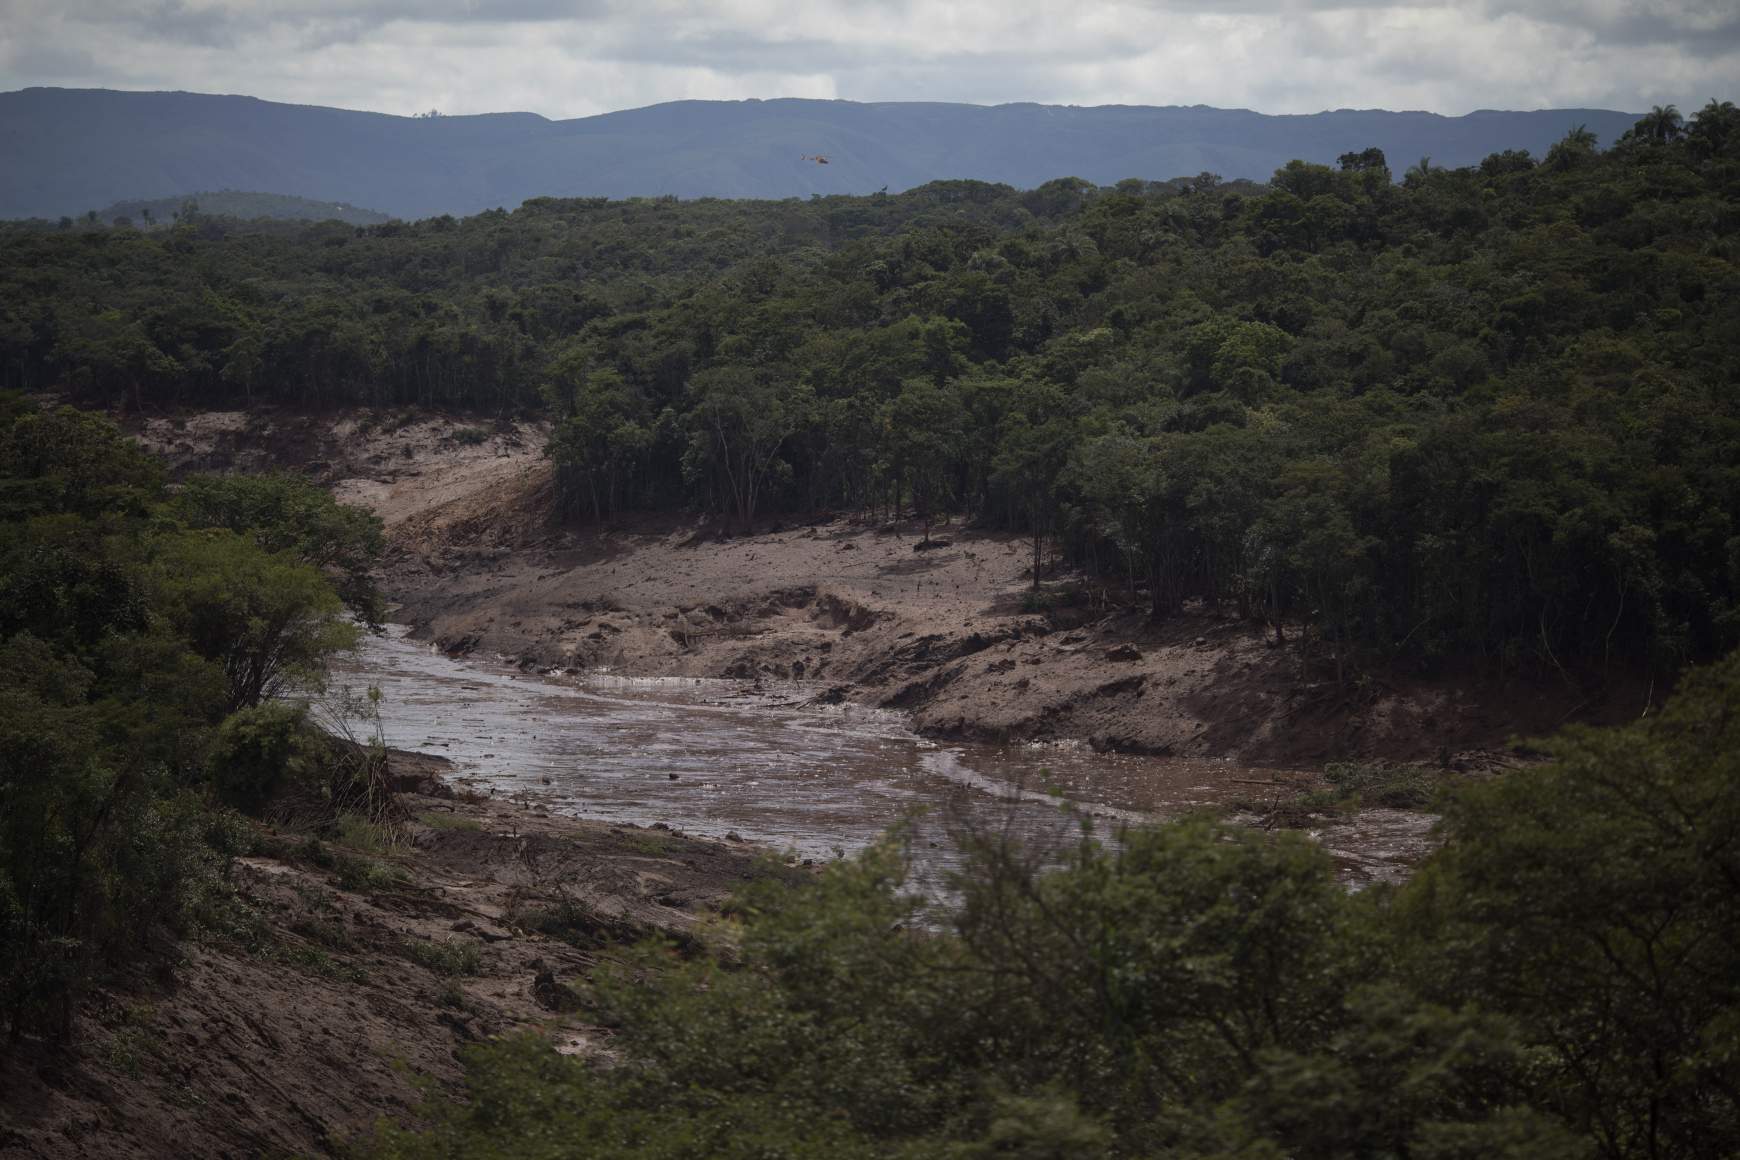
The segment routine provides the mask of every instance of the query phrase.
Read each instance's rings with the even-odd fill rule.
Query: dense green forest
[[[564,1056],[533,1035],[468,1049],[468,1100],[433,1100],[423,1132],[382,1131],[372,1153],[384,1160],[627,1160],[970,1160],[1159,1160],[1714,1160],[1740,1153],[1740,661],[1692,675],[1662,715],[1623,731],[1573,731],[1552,745],[1558,762],[1463,791],[1446,810],[1446,844],[1404,888],[1346,892],[1323,851],[1303,836],[1191,821],[1129,834],[1115,847],[1087,837],[1053,871],[993,833],[970,833],[959,907],[940,915],[903,891],[899,841],[832,868],[814,888],[770,887],[741,901],[741,938],[683,962],[659,946],[598,973],[583,998],[610,1033],[608,1066]]]
[[[381,606],[368,575],[381,540],[378,522],[303,481],[284,477],[191,479],[173,496],[165,490],[162,469],[104,418],[69,408],[42,411],[0,393],[0,1026],[12,1040],[28,1032],[63,1035],[90,980],[161,963],[166,935],[197,930],[233,935],[250,923],[228,887],[229,859],[254,841],[241,812],[300,793],[314,816],[371,808],[378,764],[327,739],[295,704],[273,698],[322,684],[327,658],[356,641],[355,619],[372,620]]]
[[[644,508],[720,511],[741,527],[774,512],[844,509],[963,516],[1047,541],[1104,585],[1136,594],[1162,616],[1195,600],[1305,632],[1331,656],[1590,672],[1617,663],[1669,672],[1740,645],[1740,402],[1740,110],[1714,101],[1687,120],[1661,109],[1608,149],[1575,131],[1540,158],[1505,152],[1464,170],[1412,163],[1399,183],[1378,151],[1344,155],[1338,168],[1293,162],[1262,187],[1200,178],[1099,188],[1066,179],[1029,191],[969,182],[936,183],[902,195],[781,202],[534,200],[515,211],[359,228],[200,221],[166,230],[12,228],[0,246],[0,383],[140,409],[259,403],[458,406],[500,416],[540,410],[559,420],[551,447],[574,516],[602,520]]]

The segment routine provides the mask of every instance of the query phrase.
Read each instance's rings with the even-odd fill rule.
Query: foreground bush
[[[268,702],[276,694],[320,684],[328,657],[356,640],[332,580],[346,577],[371,541],[367,517],[333,515],[336,504],[279,480],[242,488],[253,504],[223,503],[236,489],[195,483],[176,504],[164,495],[159,467],[102,418],[68,409],[43,411],[0,397],[0,1022],[10,1034],[67,1034],[81,989],[111,969],[124,969],[177,933],[220,920],[228,860],[247,840],[230,807],[256,811],[286,786],[309,778],[329,748],[299,711]]]

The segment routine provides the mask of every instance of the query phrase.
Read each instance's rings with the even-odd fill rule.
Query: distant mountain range
[[[1504,148],[1543,152],[1576,125],[1586,125],[1606,146],[1635,122],[1638,114],[1588,109],[1473,113],[1455,118],[1413,111],[1343,110],[1307,115],[1272,115],[1204,107],[977,105],[918,102],[861,103],[817,100],[683,101],[557,122],[531,113],[414,117],[275,103],[243,96],[34,88],[0,94],[0,217],[76,215],[126,199],[180,198],[196,190],[246,189],[362,206],[409,218],[514,206],[533,196],[648,196],[774,198],[905,189],[937,179],[971,178],[1028,188],[1065,175],[1107,185],[1123,178],[1165,179],[1211,171],[1224,177],[1263,179],[1294,157],[1331,164],[1341,153],[1377,146],[1397,171],[1427,155],[1443,166],[1467,165]]]

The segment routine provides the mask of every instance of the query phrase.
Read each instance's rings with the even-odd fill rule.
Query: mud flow
[[[749,841],[816,862],[853,853],[904,819],[912,819],[915,879],[927,886],[939,885],[958,856],[947,832],[962,825],[1012,831],[1034,846],[1063,847],[1075,839],[1085,820],[1108,837],[1122,825],[1147,823],[1268,793],[1256,783],[1294,780],[1299,775],[1224,762],[1105,754],[1074,744],[981,745],[933,741],[912,733],[899,713],[847,704],[820,705],[821,685],[798,682],[757,683],[688,678],[620,678],[603,672],[574,677],[520,673],[506,666],[454,661],[394,628],[370,640],[335,675],[341,688],[379,687],[381,725],[388,745],[438,754],[454,761],[459,784],[554,812],[616,823],[659,824],[696,836]],[[1317,832],[1352,885],[1399,878],[1428,847],[1430,818],[1394,811],[1370,811]]]

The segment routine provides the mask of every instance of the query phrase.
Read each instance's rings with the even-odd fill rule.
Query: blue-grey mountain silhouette
[[[1636,120],[1636,114],[1586,109],[1473,113],[1452,118],[1429,113],[1352,110],[1281,116],[1203,107],[998,105],[800,100],[682,101],[576,119],[552,120],[530,113],[415,117],[269,102],[244,96],[36,88],[0,94],[0,217],[75,215],[125,199],[176,197],[204,190],[255,190],[368,207],[404,217],[470,213],[539,196],[785,197],[902,190],[937,179],[970,178],[1029,188],[1068,175],[1106,185],[1130,177],[1161,180],[1211,171],[1227,178],[1264,179],[1291,158],[1331,163],[1343,152],[1378,146],[1399,169],[1426,154],[1438,165],[1468,165],[1505,148],[1543,152],[1575,126],[1585,125],[1607,145]]]

